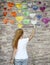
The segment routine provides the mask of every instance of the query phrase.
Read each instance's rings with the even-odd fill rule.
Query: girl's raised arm
[[[35,33],[33,29],[29,37],[29,41],[33,38]]]

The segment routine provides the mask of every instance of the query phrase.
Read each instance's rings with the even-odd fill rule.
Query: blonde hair
[[[14,38],[12,43],[14,44],[12,44],[13,48],[16,48],[17,50],[18,45],[18,41],[23,34],[23,30],[21,29],[17,29],[19,30],[16,30]]]

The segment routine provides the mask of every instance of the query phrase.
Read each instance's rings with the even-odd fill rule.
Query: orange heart
[[[16,12],[11,12],[11,16],[16,17]]]
[[[7,14],[7,12],[3,12],[3,15],[6,16]]]
[[[13,24],[14,24],[14,20],[10,20],[10,23]]]
[[[10,2],[8,2],[8,7],[13,7],[14,5],[14,3]]]
[[[3,19],[3,23],[6,24],[8,23],[8,19]]]
[[[8,7],[8,9],[7,7],[8,11],[12,9],[12,7]]]

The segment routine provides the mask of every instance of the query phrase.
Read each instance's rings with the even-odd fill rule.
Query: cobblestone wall
[[[41,25],[42,26],[36,26],[35,30],[35,34],[34,38],[30,41],[30,44],[29,42],[27,47],[28,51],[29,59],[28,61],[28,65],[50,65],[50,24],[49,22],[49,27],[47,27],[47,28]],[[12,47],[11,46],[13,37],[14,35],[14,33],[17,28],[16,24],[12,25],[8,23],[7,25],[3,24],[1,20],[0,23],[0,65],[12,65],[9,63],[10,57],[11,59],[11,55]],[[31,30],[35,28],[26,28],[28,29],[23,28],[25,32],[25,35],[23,35],[27,37],[28,36],[29,36],[30,32],[33,31]],[[48,17],[50,13],[48,11]],[[29,34],[28,34],[28,33],[29,33]],[[26,35],[26,34],[27,34],[27,35]]]

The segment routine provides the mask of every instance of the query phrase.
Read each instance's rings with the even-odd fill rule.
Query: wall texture
[[[35,30],[35,35],[33,39],[29,42],[27,47],[28,51],[29,58],[28,63],[28,65],[50,65],[50,24],[49,22],[49,27],[46,28],[44,25],[44,24],[39,23],[42,24],[40,26],[36,25]],[[8,23],[7,25],[3,24],[2,20],[0,20],[0,65],[12,65],[9,63],[10,57],[11,59],[11,55],[12,51],[11,53],[12,49],[12,45],[11,47],[13,37],[14,35],[15,30],[17,29],[17,25],[16,24],[12,25]],[[35,28],[32,27],[30,28],[23,28],[25,32],[24,36],[27,36],[26,37],[30,35],[31,31]],[[50,11],[46,11],[48,12],[48,16],[50,17]],[[50,2],[49,0],[48,0],[48,6]],[[50,8],[46,9],[49,10],[49,9]],[[14,2],[15,2],[15,1],[14,0]],[[29,34],[28,34],[28,33],[29,33]],[[27,35],[26,35],[26,34],[27,34]]]

